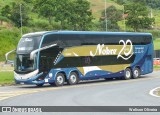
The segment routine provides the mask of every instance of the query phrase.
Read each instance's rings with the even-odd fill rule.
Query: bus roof
[[[57,33],[62,34],[92,34],[101,35],[99,34],[104,35],[147,35],[151,36],[152,34],[151,33],[147,33],[135,32],[107,32],[103,31],[105,32],[95,31],[43,31],[39,32],[36,32],[25,34],[21,37],[37,36],[40,36],[48,34],[53,34]]]

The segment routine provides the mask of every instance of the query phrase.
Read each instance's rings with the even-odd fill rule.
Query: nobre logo
[[[90,56],[95,57],[93,56],[100,55],[114,55],[119,54],[117,55],[117,59],[120,58],[125,59],[123,60],[127,60],[130,59],[133,55],[133,50],[132,52],[133,48],[132,41],[128,39],[129,40],[123,41],[125,40],[120,40],[119,43],[120,45],[122,42],[122,49],[118,52],[117,53],[117,49],[110,49],[103,44],[102,45],[98,44],[95,52],[93,54],[93,51],[90,51]]]
[[[109,49],[107,46],[106,48],[104,44],[101,45],[99,44],[98,43],[96,51],[95,52],[94,54],[91,50],[90,52],[90,56],[94,56],[93,57],[97,55],[115,55],[117,51],[117,49]]]

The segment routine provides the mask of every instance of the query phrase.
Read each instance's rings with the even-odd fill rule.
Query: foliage
[[[160,9],[160,0],[146,0],[147,5],[154,9],[157,9],[155,8]]]
[[[17,43],[20,38],[20,29],[19,31],[20,23],[20,4],[22,4],[22,16],[23,20],[22,25],[23,23],[22,31],[23,29],[23,34],[30,32],[42,31],[47,30],[87,30],[98,31],[105,30],[105,23],[104,0],[47,0],[10,0],[0,0],[0,24],[1,22],[0,29],[0,59],[4,58],[4,54],[9,51],[16,48]],[[145,4],[153,8],[153,15],[156,19],[156,25],[154,28],[158,29],[160,24],[159,12],[156,8],[160,5],[159,0],[144,0],[146,1],[140,0],[107,0],[107,23],[109,31],[120,31],[123,23],[122,18],[122,12],[118,9],[122,9],[124,5],[128,4],[133,3]],[[147,32],[145,31],[152,33],[155,39],[160,38],[160,34],[159,30],[156,31],[149,27],[153,26],[149,23],[153,23],[148,16],[148,11],[146,11],[142,8],[136,8],[132,10],[138,12],[140,11],[136,9],[140,9],[145,13],[139,13],[135,15],[135,20],[138,19],[138,29],[135,31],[140,31]],[[127,30],[133,31],[128,24]],[[122,24],[117,24],[117,22],[122,22]],[[145,22],[145,23],[140,20],[142,18]],[[93,13],[95,17],[92,16],[92,12]],[[99,18],[101,14],[101,20]],[[13,26],[7,26],[11,24]],[[89,6],[91,2],[91,7]],[[119,6],[118,4],[123,4]],[[113,5],[116,7],[111,7]],[[126,18],[126,23],[128,20]],[[131,15],[127,16],[130,17]]]
[[[105,27],[106,23],[106,20],[107,18],[107,28],[113,31],[114,30],[119,30],[119,27],[117,22],[121,20],[122,20],[122,11],[117,9],[116,8],[115,6],[111,6],[107,8],[106,11],[106,18],[105,17],[105,11],[102,12],[102,15],[100,19],[101,25],[102,30],[105,30],[106,26]]]
[[[15,49],[20,37],[20,31],[16,28],[11,29],[13,30],[4,29],[0,31],[0,57],[3,56],[4,58],[4,54],[9,51]]]
[[[7,18],[3,16],[0,16],[0,20],[2,21],[9,22],[11,21]]]
[[[160,0],[128,0],[134,2],[134,3],[138,2],[144,5],[147,5],[154,9],[158,8],[159,10],[160,8]]]
[[[121,5],[125,4],[125,1],[123,0],[115,0],[116,3]]]
[[[92,13],[90,9],[90,3],[88,1],[84,0],[74,0],[72,4],[73,4],[72,7],[73,7],[71,11],[71,15],[68,20],[69,20],[71,26],[72,24],[73,26],[73,30],[89,30],[90,27],[91,29],[92,24],[92,20],[93,18]]]
[[[35,7],[35,11],[41,16],[48,18],[49,24],[53,25],[52,24],[52,21],[60,22],[61,29],[65,29],[82,30],[88,30],[88,29],[91,25],[92,19],[93,19],[91,11],[88,9],[90,9],[90,5],[88,1],[84,0],[48,0],[42,1],[36,0],[34,7]]]
[[[40,15],[38,16],[44,17],[48,19],[49,24],[52,24],[53,16],[57,15],[56,14],[55,12],[56,8],[56,0],[36,0],[34,6],[35,12],[36,12]]]
[[[148,12],[147,7],[139,3],[133,3],[125,5],[125,13],[128,14],[126,25],[132,28],[133,28],[134,31],[138,31],[141,27],[141,29],[147,28],[151,28],[152,24],[153,24],[155,19],[154,18],[150,18],[148,17],[149,11]]]
[[[120,5],[127,4],[132,2],[133,3],[140,3],[144,5],[146,5],[154,9],[160,9],[160,0],[112,0],[114,1],[118,4]]]
[[[21,4],[21,10],[23,21],[22,19],[23,26],[27,26],[28,24],[28,22],[30,19],[28,15],[29,11],[29,8],[25,2],[23,2],[19,4],[18,2],[12,2],[12,3],[11,5],[7,5],[3,7],[1,11],[1,15],[9,19],[14,23],[16,27],[20,27],[21,26],[20,13],[20,6]]]

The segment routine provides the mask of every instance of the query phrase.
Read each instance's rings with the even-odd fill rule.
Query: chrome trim
[[[35,76],[38,74],[39,70],[38,69],[34,71],[27,74],[16,74],[18,73],[14,72],[14,78],[17,80],[26,80]]]

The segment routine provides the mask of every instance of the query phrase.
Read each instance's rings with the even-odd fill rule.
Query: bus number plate
[[[48,79],[45,79],[45,82],[48,82]]]

